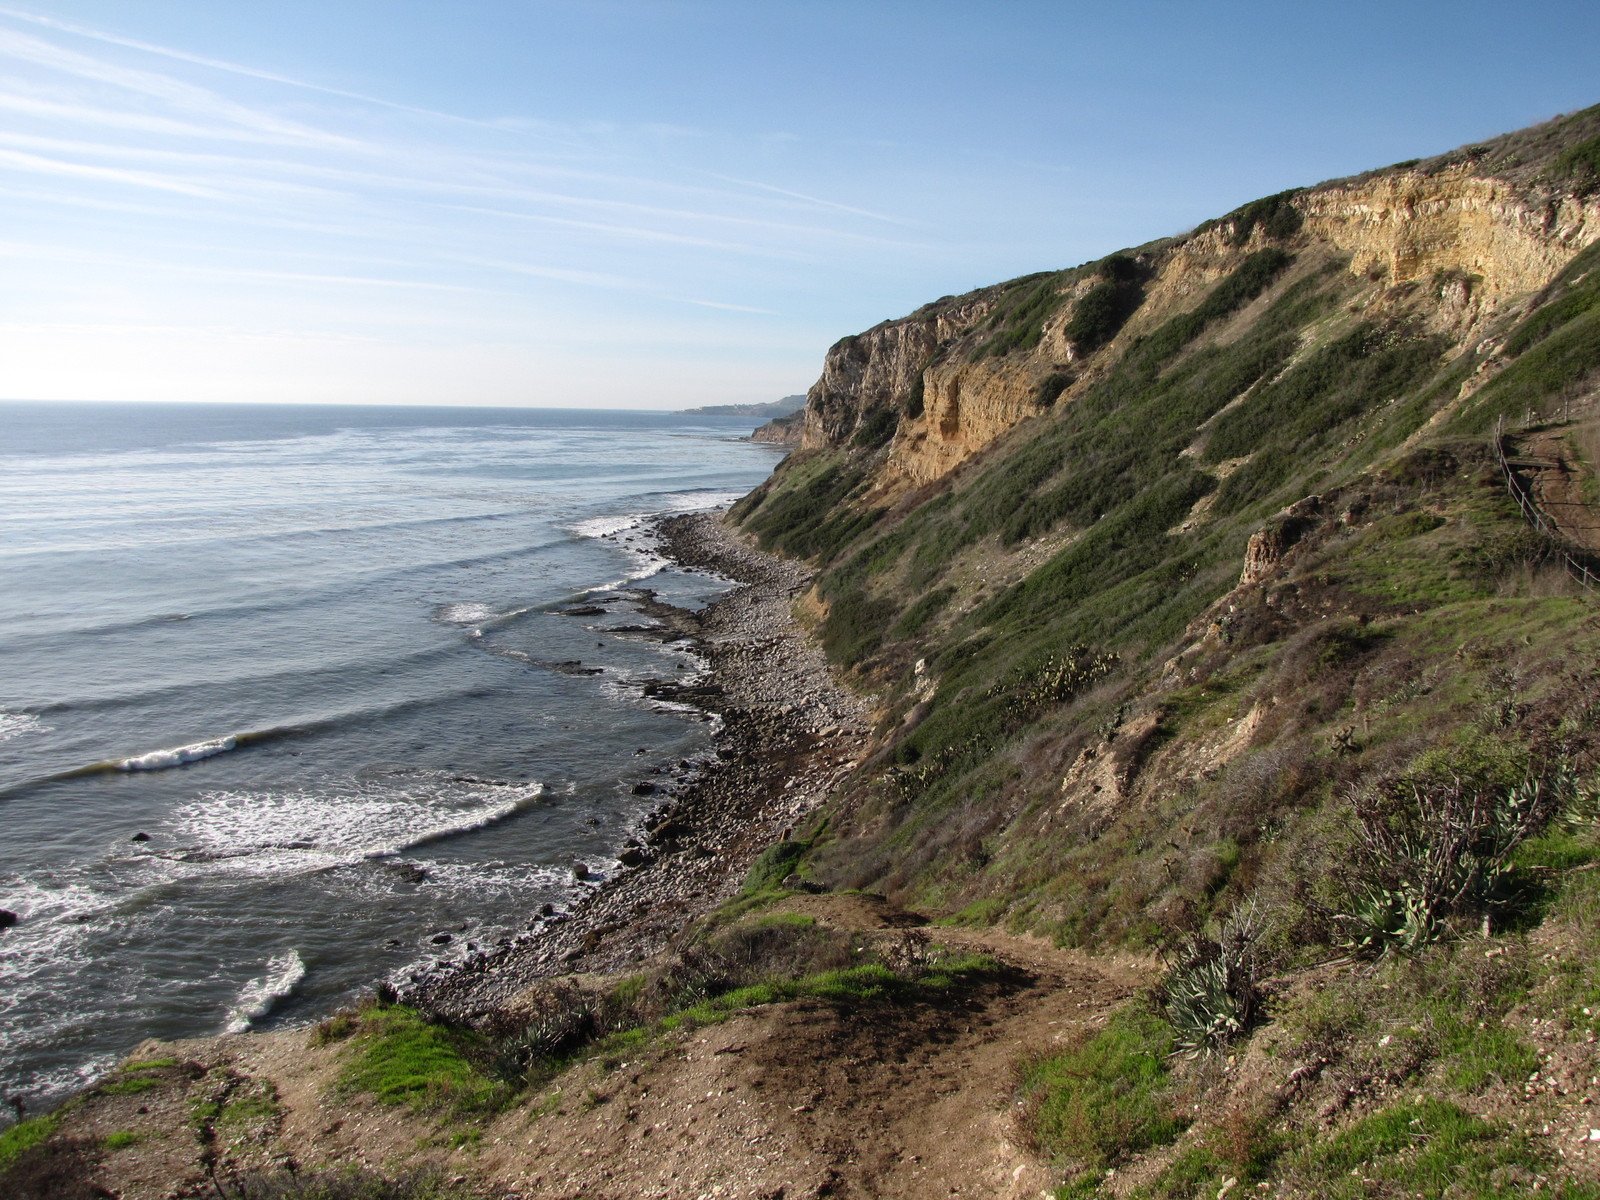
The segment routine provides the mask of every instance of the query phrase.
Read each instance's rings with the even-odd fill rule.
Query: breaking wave
[[[288,953],[271,959],[264,975],[246,984],[228,1015],[225,1031],[229,1033],[243,1033],[294,992],[308,971],[297,950],[291,949]]]

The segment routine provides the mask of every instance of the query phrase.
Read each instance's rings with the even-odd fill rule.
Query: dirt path
[[[428,1165],[481,1196],[503,1200],[688,1200],[692,1198],[898,1200],[1038,1197],[1060,1181],[1030,1147],[1017,1097],[1019,1067],[1102,1022],[1151,977],[1151,964],[1134,958],[1097,958],[998,931],[934,928],[867,895],[796,895],[779,906],[840,928],[888,934],[993,955],[1004,967],[981,986],[932,1001],[858,1006],[806,1001],[758,1007],[718,1024],[656,1039],[629,1061],[583,1063],[486,1125],[464,1126],[341,1089],[347,1042],[318,1040],[305,1029],[142,1046],[140,1057],[168,1065],[150,1073],[149,1091],[89,1094],[65,1116],[57,1145],[78,1192],[49,1185],[40,1196],[113,1194],[131,1200],[216,1196],[216,1186],[254,1170],[360,1167],[393,1176]],[[229,1098],[259,1097],[258,1106],[195,1123],[225,1083]],[[128,1149],[82,1155],[118,1129],[135,1144]]]
[[[1149,978],[1146,963],[1097,959],[992,931],[937,929],[926,936],[954,948],[990,953],[1008,968],[997,981],[955,1003],[854,1011],[808,1002],[764,1008],[696,1032],[664,1058],[584,1081],[560,1112],[516,1129],[484,1163],[499,1186],[520,1197],[649,1197],[810,1198],[1037,1197],[1052,1187],[1052,1173],[1027,1145],[1015,1099],[1019,1066],[1105,1018]],[[905,919],[866,897],[798,897],[784,906],[852,929],[896,927]]]
[[[1516,453],[1511,463],[1528,483],[1535,503],[1570,541],[1591,551],[1600,552],[1600,508],[1590,502],[1596,487],[1594,468],[1575,452],[1574,437],[1582,437],[1589,443],[1597,440],[1593,428],[1598,418],[1591,416],[1568,425],[1549,427],[1528,432],[1515,439]]]

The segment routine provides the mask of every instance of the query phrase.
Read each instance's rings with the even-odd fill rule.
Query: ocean
[[[520,931],[539,905],[571,902],[576,860],[603,877],[653,801],[632,791],[655,768],[709,752],[705,716],[643,695],[648,680],[691,677],[699,664],[687,647],[640,636],[627,589],[647,586],[675,604],[700,606],[728,585],[671,569],[635,531],[648,515],[722,506],[766,478],[782,451],[746,441],[753,420],[693,415],[506,409],[0,403],[0,906],[20,919],[0,934],[0,1094],[38,1106],[89,1080],[146,1037],[188,1037],[310,1019],[386,980]]]

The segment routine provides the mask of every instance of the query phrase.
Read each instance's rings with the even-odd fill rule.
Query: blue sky
[[[0,0],[0,397],[661,407],[767,399],[808,386],[830,342],[936,297],[1178,232],[1259,195],[1446,149],[1600,101],[1600,5],[1589,3],[1122,3],[612,0],[271,0],[253,5],[199,0]]]

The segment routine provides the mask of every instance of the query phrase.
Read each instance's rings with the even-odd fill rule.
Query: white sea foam
[[[435,611],[435,618],[444,623],[467,626],[477,626],[494,620],[499,614],[490,606],[477,602],[458,602],[440,605]]]
[[[308,972],[297,950],[292,949],[286,954],[277,956],[270,960],[264,974],[246,984],[228,1015],[225,1031],[229,1033],[245,1032],[256,1021],[267,1015],[276,1005],[293,993]]]
[[[579,521],[568,527],[570,532],[582,537],[603,538],[638,528],[651,517],[718,509],[732,504],[745,493],[737,491],[671,493],[660,497],[650,511],[598,516]]]
[[[222,791],[207,793],[174,813],[173,841],[185,848],[169,858],[188,874],[197,871],[258,876],[304,873],[397,854],[401,851],[492,825],[536,803],[542,791],[541,784],[459,780],[447,775],[428,774],[391,781],[352,781],[316,789],[266,792]]]
[[[117,770],[129,772],[162,770],[201,760],[234,750],[239,740],[233,735],[224,737],[123,759],[114,764]]]
[[[624,532],[639,527],[650,513],[632,513],[626,514],[593,517],[575,523],[569,527],[570,532],[580,537],[595,538],[603,538]]]
[[[27,713],[13,713],[0,711],[0,743],[27,734],[48,732],[49,728],[42,723],[35,715]]]
[[[745,493],[740,491],[695,491],[697,492],[674,493],[662,497],[661,512],[674,514],[712,510],[729,506],[741,498]]]

